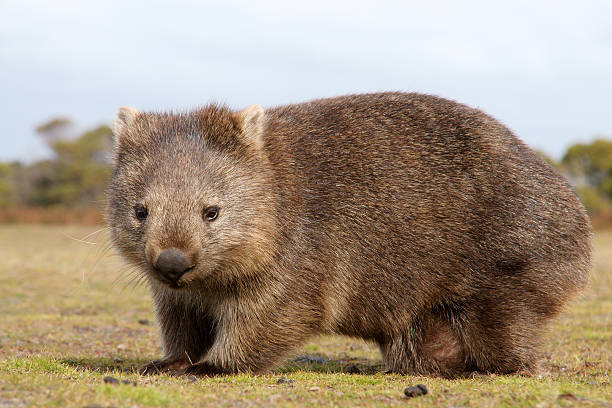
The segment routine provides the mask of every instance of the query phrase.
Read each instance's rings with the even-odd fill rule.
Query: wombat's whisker
[[[92,236],[97,234],[103,231],[105,231],[109,229],[109,227],[104,227],[90,233],[85,236],[86,237],[81,238],[81,240],[86,240]]]
[[[65,236],[65,237],[75,241],[78,242],[90,245],[97,245],[97,243],[95,242],[87,241],[74,237],[73,237],[66,233],[62,232],[62,235]]]

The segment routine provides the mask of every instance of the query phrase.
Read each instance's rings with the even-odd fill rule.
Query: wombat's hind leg
[[[465,353],[460,337],[448,321],[434,314],[416,320],[409,333],[397,336],[387,342],[380,344],[385,363],[390,371],[404,374],[435,375],[447,377],[453,377],[459,375],[466,370]]]
[[[455,376],[465,371],[465,353],[463,345],[457,332],[451,326],[448,322],[437,318],[434,318],[427,324],[423,334],[422,345],[421,347],[423,360],[429,360],[429,364],[433,367],[436,373],[445,376]]]
[[[540,355],[539,351],[541,332],[547,320],[543,313],[537,309],[537,297],[541,303],[544,296],[523,292],[520,297],[515,294],[509,293],[480,293],[474,296],[469,303],[471,307],[465,309],[464,319],[462,323],[462,333],[469,365],[468,370],[476,370],[482,372],[505,374],[532,375],[539,372]]]

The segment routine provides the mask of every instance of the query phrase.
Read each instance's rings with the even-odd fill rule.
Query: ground
[[[545,371],[539,377],[489,376],[457,380],[384,374],[378,349],[360,340],[329,336],[318,338],[306,345],[282,365],[266,375],[241,375],[199,379],[170,377],[164,375],[143,377],[133,372],[136,367],[159,356],[159,346],[148,293],[144,287],[130,282],[132,271],[109,249],[106,231],[83,226],[42,226],[2,225],[0,231],[0,408],[35,406],[55,407],[238,406],[409,406],[413,407],[586,406],[612,406],[612,232],[597,233],[595,240],[595,267],[590,288],[584,296],[576,301],[551,325],[545,348]],[[403,396],[404,388],[421,383],[430,391],[427,395],[409,399]],[[118,384],[103,381],[107,375],[119,380]],[[278,383],[282,376],[289,381]]]

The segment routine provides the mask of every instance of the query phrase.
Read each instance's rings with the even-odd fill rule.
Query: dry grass
[[[106,251],[107,238],[104,230],[94,233],[97,228],[71,226],[2,225],[0,229],[0,388],[0,407],[46,406],[53,407],[83,407],[88,405],[105,407],[184,406],[454,406],[494,407],[503,406],[612,406],[612,233],[600,233],[596,239],[596,265],[590,290],[552,325],[547,344],[547,373],[540,377],[496,376],[454,380],[381,374],[379,354],[374,347],[359,340],[328,336],[316,339],[298,352],[325,358],[325,363],[299,363],[289,361],[268,375],[259,376],[243,375],[202,379],[195,381],[165,376],[141,377],[133,372],[134,368],[159,354],[158,343],[152,319],[150,300],[144,288],[129,286],[129,271],[118,258]],[[403,397],[403,388],[418,383],[427,384],[429,395],[409,400]],[[113,385],[102,382],[105,375],[137,383]],[[348,368],[355,363],[364,374],[347,374]],[[297,381],[291,384],[276,384],[281,375]]]
[[[0,208],[0,224],[69,224],[92,225],[104,225],[104,216],[102,208],[70,208],[24,207]]]

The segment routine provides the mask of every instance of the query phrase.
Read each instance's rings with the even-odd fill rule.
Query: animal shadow
[[[305,355],[299,355],[288,360],[276,368],[272,370],[272,373],[279,374],[286,374],[300,371],[318,373],[338,373],[372,375],[384,372],[384,367],[382,363],[378,363],[362,359],[330,359],[321,356]],[[136,373],[138,368],[150,362],[153,359],[124,359],[109,357],[98,357],[94,358],[82,357],[69,357],[61,360],[61,363],[73,367],[77,370],[97,372],[98,373],[111,373],[115,372]]]
[[[75,367],[76,370],[85,371],[90,371],[100,373],[109,373],[116,372],[133,373],[137,372],[137,369],[148,362],[148,360],[140,359],[125,359],[109,357],[92,358],[74,357],[71,357],[61,360],[61,363],[70,366]]]

